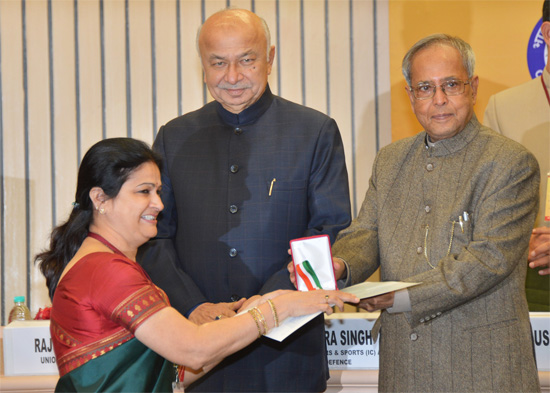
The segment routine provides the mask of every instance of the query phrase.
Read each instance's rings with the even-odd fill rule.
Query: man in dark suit
[[[155,283],[166,291],[173,306],[195,323],[199,324],[234,315],[256,295],[280,288],[294,289],[284,268],[289,260],[287,252],[290,239],[327,233],[334,242],[336,233],[350,224],[349,190],[341,136],[334,120],[321,113],[272,95],[267,83],[275,53],[265,21],[249,11],[232,9],[218,12],[207,19],[198,34],[198,45],[208,89],[215,100],[198,110],[172,120],[160,129],[153,147],[164,157],[162,200],[165,207],[158,224],[158,237],[141,248],[139,259]],[[325,346],[323,317],[319,316],[282,343],[264,338],[242,351],[228,358],[188,391],[281,391],[319,392],[325,390],[328,371]]]

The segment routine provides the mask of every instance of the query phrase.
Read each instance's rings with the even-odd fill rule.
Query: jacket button
[[[427,205],[426,207],[425,205],[425,209],[424,209],[426,213],[429,213],[431,211],[431,207]]]
[[[423,250],[423,248],[419,246],[416,250],[417,254],[421,254]]]
[[[427,171],[433,171],[434,167],[435,166],[431,163],[428,163],[426,167]]]
[[[236,249],[235,248],[231,248],[229,252],[229,256],[232,258],[237,256],[237,254],[238,254]]]
[[[235,205],[231,205],[229,209],[230,213],[235,214],[238,210],[237,206]]]
[[[233,173],[237,173],[239,169],[239,166],[234,164],[235,165],[231,165],[230,167],[230,171]]]
[[[418,337],[417,333],[413,333],[415,332],[411,333],[410,337],[411,341],[415,341],[419,338]]]
[[[243,130],[242,129],[237,127],[237,128],[234,129],[234,133],[237,135],[238,135],[242,134]]]

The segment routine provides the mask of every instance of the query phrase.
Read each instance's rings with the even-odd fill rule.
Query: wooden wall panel
[[[279,13],[277,16],[279,29],[278,36],[280,37],[276,50],[278,54],[275,59],[277,66],[274,70],[279,75],[279,83],[276,89],[274,86],[273,92],[282,96],[291,101],[301,103],[303,98],[302,91],[302,84],[303,76],[301,70],[301,49],[302,43],[300,27],[300,1],[281,1],[279,4]]]
[[[78,32],[77,52],[78,56],[77,60],[78,82],[78,96],[80,143],[80,150],[82,157],[91,145],[104,137],[102,110],[103,106],[102,87],[101,52],[100,8],[98,0],[76,1],[78,12],[75,22]]]
[[[254,1],[253,3],[255,11],[257,14],[263,17],[270,29],[271,45],[275,45],[275,57],[269,81],[270,88],[274,94],[278,94],[280,81],[280,69],[279,65],[280,57],[280,48],[278,44],[279,39],[278,36],[278,20],[280,20],[277,6],[278,2],[271,0],[266,1]],[[289,99],[288,97],[284,97]]]
[[[27,296],[27,271],[26,267],[27,231],[26,218],[25,167],[26,97],[25,74],[25,65],[23,57],[23,21],[21,4],[17,2],[0,2],[0,25],[2,104],[2,150],[1,154],[2,166],[1,188],[3,192],[0,220],[2,221],[1,246],[1,271],[2,281],[0,285],[2,315],[7,307],[10,310],[14,296],[23,295]]]
[[[129,56],[130,86],[129,86],[131,97],[131,125],[130,129],[131,133],[129,136],[146,141],[151,141],[155,131],[153,128],[152,80],[151,37],[151,16],[150,11],[153,3],[148,1],[131,1],[128,6],[129,10],[128,28],[129,38]]]
[[[198,29],[202,22],[202,1],[198,0],[191,0],[183,2],[179,2],[180,6],[180,18],[181,42],[180,46],[181,52],[181,58],[180,62],[181,72],[181,81],[180,86],[181,96],[181,108],[178,108],[178,114],[186,113],[201,107],[204,101],[203,92],[203,75],[199,56],[196,47],[196,34]],[[164,122],[166,122],[171,119],[165,119]]]
[[[51,108],[53,116],[52,123],[52,157],[53,161],[52,174],[52,210],[53,226],[65,221],[72,207],[65,202],[74,198],[75,191],[74,187],[79,159],[76,148],[78,143],[77,120],[76,70],[75,41],[75,10],[73,2],[65,1],[52,2],[52,11],[51,26],[54,27],[51,32],[52,40],[51,44],[53,57],[51,74],[53,78],[51,88],[53,104]]]
[[[34,0],[27,3],[27,50],[26,54],[27,62],[28,128],[26,147],[26,184],[27,210],[25,220],[27,224],[28,239],[24,256],[20,261],[26,260],[27,280],[27,289],[34,289],[27,293],[27,303],[33,308],[37,306],[39,301],[38,297],[44,293],[43,286],[34,285],[43,282],[38,272],[33,268],[33,261],[34,252],[44,247],[44,241],[51,229],[53,220],[51,211],[52,199],[52,168],[51,141],[53,122],[52,117],[51,76],[50,29],[49,20],[51,16],[51,3]]]
[[[352,2],[350,9],[352,16],[352,59],[350,63],[352,108],[351,129],[353,136],[353,150],[347,157],[353,162],[348,169],[350,173],[352,193],[357,197],[352,201],[354,210],[359,212],[371,173],[371,165],[378,150],[391,142],[391,124],[388,50],[389,46],[387,42],[388,28],[388,22],[387,7],[380,7],[379,2],[372,1]],[[365,42],[372,43],[366,53]]]
[[[156,81],[153,92],[155,99],[153,107],[154,113],[153,129],[156,133],[160,125],[179,115],[178,108],[178,85],[177,81],[178,73],[178,47],[177,24],[178,22],[176,0],[157,2],[155,5],[155,14],[154,18],[155,24],[155,62],[156,72],[152,74],[156,76]]]
[[[128,126],[126,64],[126,35],[125,2],[122,0],[116,1],[100,1],[99,6],[102,25],[102,40],[101,45],[103,57],[102,73],[104,82],[104,99],[103,106],[105,129],[106,137],[120,137],[129,135]]]
[[[1,323],[5,325],[14,295],[27,295],[32,313],[49,303],[44,280],[33,265],[34,255],[45,247],[51,227],[66,220],[74,198],[78,165],[83,155],[92,144],[105,137],[130,136],[152,143],[159,127],[176,116],[197,109],[211,99],[203,83],[203,74],[195,43],[197,29],[206,17],[228,6],[252,9],[267,21],[276,50],[274,66],[269,82],[274,93],[329,114],[339,125],[345,145],[355,214],[364,196],[374,153],[390,139],[388,94],[390,89],[388,76],[387,2],[376,0],[10,0],[0,0],[1,151],[0,248]]]
[[[300,71],[303,75],[303,85],[302,92],[303,98],[300,103],[325,113],[327,112],[327,88],[326,77],[327,73],[326,54],[326,35],[325,24],[318,22],[325,19],[326,8],[324,0],[303,1],[303,11],[302,15],[303,21],[301,40],[302,51],[303,55],[300,62],[295,66],[300,67]]]
[[[326,113],[337,120],[342,133],[348,171],[348,175],[353,166],[353,145],[351,123],[351,99],[350,90],[351,86],[350,79],[350,42],[351,38],[350,29],[350,17],[349,10],[350,2],[345,2],[338,1],[334,2],[328,2],[327,17],[327,39],[328,47],[326,55],[328,60],[327,65],[327,108]],[[352,204],[355,198],[352,195]]]

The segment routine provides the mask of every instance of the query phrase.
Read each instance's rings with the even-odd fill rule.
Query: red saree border
[[[113,321],[122,326],[111,334],[94,342],[79,346],[79,342],[71,336],[52,319],[51,322],[51,332],[57,340],[75,348],[57,358],[58,369],[61,376],[106,353],[128,341],[135,337],[133,334],[140,324],[152,315],[164,308],[170,306],[166,296],[158,287],[153,285],[143,287],[136,291],[121,302],[112,312],[111,317]]]
[[[71,371],[81,366],[89,361],[98,357],[128,341],[134,337],[127,329],[121,327],[118,331],[100,340],[77,348],[57,358],[57,361],[60,377]]]
[[[59,325],[55,320],[56,319],[51,318],[50,325],[50,331],[52,336],[56,337],[58,341],[69,347],[75,347],[83,342],[75,338]]]
[[[123,326],[127,326],[132,333],[148,318],[155,313],[169,305],[169,303],[163,292],[153,285],[148,287],[143,287],[126,298],[114,309],[111,315],[111,320]]]

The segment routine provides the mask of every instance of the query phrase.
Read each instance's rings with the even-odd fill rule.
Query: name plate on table
[[[374,343],[372,335],[372,329],[379,313],[336,313],[329,316],[325,316],[325,337],[329,369],[340,370],[378,369],[379,365],[379,349],[378,342]]]
[[[325,317],[325,338],[327,350],[329,369],[337,370],[379,369],[379,349],[378,342],[374,343],[372,335],[372,328],[379,313],[336,313]],[[531,312],[530,317],[538,371],[550,371],[550,313],[538,312]]]
[[[535,345],[535,353],[537,364],[538,371],[550,371],[550,312],[530,312],[530,318],[534,343]]]
[[[11,323],[3,329],[4,368],[4,375],[9,376],[34,375],[58,375],[57,364],[50,333],[50,320],[40,320],[38,321],[15,321]]]

